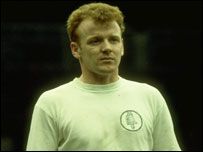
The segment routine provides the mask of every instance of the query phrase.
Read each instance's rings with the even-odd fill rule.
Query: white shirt
[[[105,85],[98,85],[86,84],[82,82],[77,78],[70,82],[57,88],[48,91],[42,94],[36,104],[34,109],[30,131],[27,146],[27,150],[120,150],[118,151],[127,150],[180,150],[174,131],[173,124],[166,102],[160,93],[157,89],[149,85],[141,83],[130,81],[120,77],[118,81]]]

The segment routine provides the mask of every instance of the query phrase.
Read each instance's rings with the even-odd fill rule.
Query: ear
[[[121,56],[125,55],[124,54],[124,51],[122,51]]]
[[[71,51],[73,56],[77,59],[81,58],[80,57],[80,50],[79,45],[75,42],[71,42],[70,45]]]
[[[122,48],[121,56],[125,55],[124,54],[124,48]]]

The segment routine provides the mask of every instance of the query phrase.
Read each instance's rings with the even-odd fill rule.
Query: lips
[[[114,60],[114,58],[110,57],[104,57],[100,58],[100,60]]]

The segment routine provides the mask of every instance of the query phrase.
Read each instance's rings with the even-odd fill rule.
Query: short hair
[[[112,21],[116,21],[120,28],[122,34],[125,30],[124,20],[124,16],[117,6],[112,6],[108,4],[99,2],[98,3],[94,2],[93,3],[85,4],[81,6],[77,9],[71,13],[67,21],[67,31],[70,41],[75,41],[75,43],[78,39],[78,37],[76,33],[76,30],[80,23],[85,19],[89,18],[94,20],[98,22],[104,23]]]

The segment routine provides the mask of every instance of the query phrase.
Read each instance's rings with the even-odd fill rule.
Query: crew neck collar
[[[73,82],[75,83],[78,88],[91,92],[108,92],[113,91],[119,88],[119,87],[121,83],[122,78],[119,75],[119,79],[117,81],[107,84],[90,84],[82,82],[78,77],[74,78]]]

